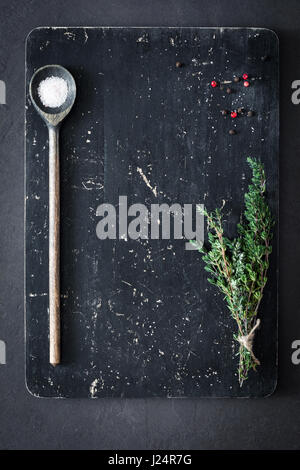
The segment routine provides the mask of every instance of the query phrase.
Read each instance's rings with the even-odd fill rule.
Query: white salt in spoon
[[[57,65],[47,65],[37,70],[32,77],[29,87],[29,91],[31,99],[36,109],[47,125],[49,133],[49,329],[50,351],[49,361],[54,366],[60,363],[60,248],[60,184],[59,161],[59,128],[61,123],[70,111],[74,103],[76,95],[76,85],[73,76],[64,67]]]

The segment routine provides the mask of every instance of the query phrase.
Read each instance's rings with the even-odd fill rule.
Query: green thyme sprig
[[[263,291],[267,281],[267,273],[269,265],[269,259],[272,249],[271,245],[272,235],[273,219],[265,197],[266,181],[263,163],[255,159],[248,158],[247,161],[252,171],[252,180],[244,197],[245,209],[241,221],[237,226],[237,237],[233,239],[227,238],[224,234],[222,208],[209,212],[205,208],[199,207],[198,209],[207,219],[208,247],[201,247],[194,241],[190,241],[203,255],[202,259],[205,263],[205,269],[209,274],[208,281],[219,289],[222,293],[233,318],[237,324],[237,333],[233,336],[239,343],[239,362],[238,373],[240,386],[248,378],[248,374],[251,369],[255,369],[259,362],[253,353],[252,346],[255,330],[259,326],[258,311],[263,295]]]

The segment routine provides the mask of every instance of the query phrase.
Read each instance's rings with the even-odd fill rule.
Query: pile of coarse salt
[[[45,107],[56,108],[61,106],[66,100],[68,92],[68,85],[66,80],[60,77],[56,76],[51,76],[41,81],[38,87],[38,94],[42,103]]]

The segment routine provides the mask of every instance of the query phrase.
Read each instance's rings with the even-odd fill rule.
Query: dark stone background
[[[300,143],[300,134],[297,130],[299,108],[291,103],[291,82],[300,78],[300,3],[295,0],[210,1],[179,0],[149,1],[138,0],[128,1],[49,1],[45,3],[36,0],[23,2],[0,0],[0,78],[7,83],[7,106],[0,106],[0,192],[1,234],[0,263],[1,267],[0,286],[0,338],[7,342],[7,366],[0,366],[0,448],[103,449],[263,449],[300,449],[300,366],[293,366],[290,359],[292,340],[300,338],[300,315],[298,311],[300,300],[300,251],[297,244],[300,218],[296,210],[300,203],[299,180],[300,160],[296,150]],[[279,379],[277,391],[271,398],[250,400],[220,399],[145,399],[133,400],[108,399],[92,401],[86,400],[51,400],[34,398],[26,390],[24,381],[23,268],[23,231],[24,77],[24,43],[26,35],[32,28],[43,25],[70,26],[74,25],[183,26],[254,26],[271,28],[278,33],[280,40],[281,64],[281,110],[280,197],[281,207],[280,237]]]

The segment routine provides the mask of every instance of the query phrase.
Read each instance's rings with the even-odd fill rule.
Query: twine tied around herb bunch
[[[253,360],[256,365],[260,365],[260,362],[256,357],[253,352],[253,343],[255,334],[255,330],[260,327],[260,319],[256,319],[256,323],[249,333],[246,335],[242,335],[237,337],[238,342],[246,349],[248,350]]]

